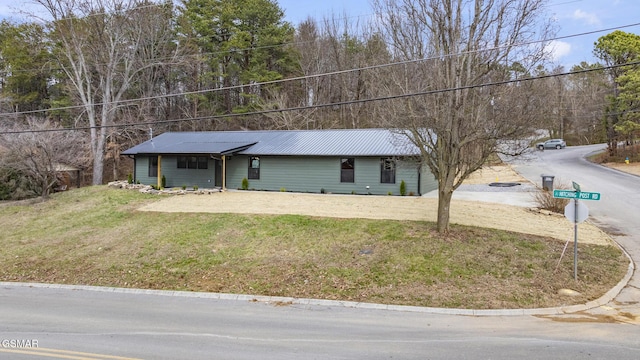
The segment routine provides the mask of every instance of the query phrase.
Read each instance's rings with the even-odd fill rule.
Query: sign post
[[[578,247],[578,200],[576,200],[578,199],[574,200],[575,205],[574,224],[574,281],[577,281],[577,269]],[[579,192],[579,186],[576,191],[577,192]]]
[[[574,223],[574,280],[577,280],[577,269],[578,247],[578,223],[583,222],[588,216],[588,208],[581,203],[579,203],[579,200],[600,200],[601,196],[601,193],[582,192],[579,184],[575,182],[572,183],[574,190],[553,190],[553,198],[563,198],[570,199],[574,203],[569,203],[565,208],[565,217]]]

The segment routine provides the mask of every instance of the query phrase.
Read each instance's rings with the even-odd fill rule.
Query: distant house
[[[56,188],[54,188],[54,191],[58,191],[65,190],[72,186],[79,188],[81,187],[81,178],[82,170],[79,168],[72,165],[57,163],[56,162],[54,170],[56,174],[58,181]]]
[[[273,191],[292,191],[297,192],[359,194],[400,194],[400,182],[405,181],[406,193],[421,194],[437,189],[437,183],[428,168],[419,162],[419,150],[409,140],[405,134],[383,129],[350,129],[345,130],[245,131],[193,132],[167,132],[123,152],[134,159],[134,180],[144,184],[160,184],[163,176],[166,180],[165,187],[190,187],[211,188],[216,187],[238,189],[242,187],[243,178],[248,180],[249,189]]]

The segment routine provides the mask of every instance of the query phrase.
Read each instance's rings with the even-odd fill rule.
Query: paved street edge
[[[424,307],[400,305],[390,305],[360,302],[284,297],[239,294],[217,293],[159,290],[77,285],[16,282],[0,282],[1,288],[21,287],[88,291],[143,295],[166,296],[176,297],[255,302],[271,304],[282,304],[331,307],[344,307],[362,309],[396,311],[437,314],[452,315],[483,316],[508,316],[541,315],[553,315],[568,314],[592,309],[606,304],[616,297],[628,283],[635,270],[634,264],[630,256],[624,249],[620,247],[629,260],[628,272],[620,282],[601,297],[595,300],[582,304],[560,307],[532,309],[465,309]]]

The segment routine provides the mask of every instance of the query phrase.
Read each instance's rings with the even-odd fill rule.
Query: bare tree
[[[310,18],[301,23],[297,30],[296,43],[301,71],[306,78],[303,82],[303,100],[307,106],[333,104],[342,102],[347,104],[340,106],[321,108],[315,115],[315,123],[324,127],[359,128],[377,126],[374,105],[363,101],[377,96],[379,80],[373,72],[366,70],[368,67],[389,62],[390,54],[381,36],[367,24],[355,22],[345,15],[338,19],[335,15],[331,18],[325,18],[319,27],[317,22]],[[323,76],[315,76],[320,74],[331,74]]]
[[[305,108],[295,111],[269,112],[264,116],[270,120],[270,124],[261,126],[263,130],[267,128],[283,130],[309,129],[314,127],[312,116],[315,111],[313,108]],[[265,110],[288,109],[293,103],[289,100],[288,92],[273,89],[266,91],[260,101],[260,107]],[[293,104],[295,106],[305,106],[300,104]]]
[[[93,184],[101,184],[103,180],[104,162],[107,141],[117,120],[122,101],[135,82],[136,77],[144,70],[156,66],[159,61],[170,62],[168,58],[158,59],[145,50],[145,46],[157,46],[163,43],[153,41],[162,37],[151,36],[148,32],[163,32],[168,30],[157,21],[157,16],[149,17],[146,9],[161,5],[142,0],[35,0],[45,9],[52,20],[49,24],[51,35],[57,42],[58,46],[54,51],[60,66],[70,82],[84,111],[82,115],[90,127],[91,149],[93,160]],[[154,23],[150,24],[148,18],[154,19]]]
[[[531,76],[535,78],[542,77],[532,82],[532,90],[528,95],[531,101],[537,103],[538,110],[536,114],[539,120],[537,122],[539,129],[546,129],[551,138],[563,138],[571,145],[581,145],[607,141],[602,121],[606,105],[605,100],[606,96],[610,90],[610,85],[607,81],[604,71],[583,71],[596,69],[600,66],[596,64],[591,65],[584,62],[571,68],[572,75],[563,75],[567,71],[561,66],[548,70],[542,67],[537,68]]]
[[[568,120],[569,132],[573,140],[576,144],[588,144],[606,142],[606,131],[602,120],[604,117],[604,110],[606,107],[606,96],[610,90],[610,86],[604,71],[591,71],[591,72],[581,73],[570,75],[567,80],[567,84],[565,88],[569,100],[568,109]],[[598,68],[599,64],[589,64],[583,61],[581,64],[573,66],[571,71],[577,71]]]
[[[422,160],[432,171],[438,182],[438,232],[447,233],[449,228],[450,203],[453,193],[472,172],[482,167],[488,157],[500,150],[500,140],[526,137],[535,118],[526,114],[537,110],[525,102],[527,96],[519,96],[528,84],[522,83],[498,86],[485,86],[494,81],[516,80],[508,66],[517,62],[530,69],[545,57],[544,44],[532,45],[532,40],[543,39],[549,30],[548,21],[541,18],[546,0],[374,0],[374,7],[379,17],[380,32],[384,33],[397,61],[408,61],[386,84],[390,95],[405,95],[413,92],[427,94],[422,96],[405,97],[401,100],[382,104],[394,126],[410,129],[410,138],[422,151]],[[421,62],[410,62],[418,59],[427,59]]]
[[[57,175],[62,166],[84,167],[88,159],[88,147],[85,141],[85,136],[81,132],[64,130],[47,120],[41,120],[33,118],[28,118],[24,126],[16,125],[9,129],[2,129],[4,134],[0,135],[5,151],[2,157],[2,166],[22,175],[30,185],[30,189],[36,195],[47,198],[58,179]]]

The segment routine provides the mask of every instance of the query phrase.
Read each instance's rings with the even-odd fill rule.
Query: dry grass
[[[605,166],[616,169],[621,171],[639,176],[640,176],[640,162],[629,163],[631,164],[621,163],[608,163],[602,164]]]
[[[485,166],[471,174],[464,182],[466,184],[487,184],[493,182],[517,182],[526,183],[528,181],[516,172],[512,170],[510,166],[500,163],[497,163]]]
[[[604,151],[590,157],[589,160],[596,163],[628,173],[640,176],[640,144],[619,149],[618,157],[610,157],[607,151]],[[629,160],[629,163],[626,163],[625,160]]]
[[[140,206],[159,202],[159,198],[128,191],[91,187],[54,195],[49,202],[34,204],[6,204],[0,208],[0,227],[4,228],[0,246],[0,279],[4,281],[28,281],[109,286],[239,293],[348,300],[380,303],[463,308],[533,308],[581,303],[601,296],[620,280],[627,269],[627,260],[616,247],[584,244],[580,247],[579,281],[573,281],[571,256],[565,257],[555,271],[564,243],[554,239],[505,231],[453,225],[450,236],[442,237],[436,233],[432,222],[334,218],[293,215],[261,215],[190,213],[158,213],[136,211]],[[583,296],[565,299],[557,294],[558,289],[568,287],[579,291]],[[335,201],[352,197],[334,197]]]
[[[560,198],[555,198],[552,191],[541,190],[534,195],[534,200],[539,208],[551,211],[560,214],[564,214],[564,210],[569,201],[568,199]],[[559,189],[571,189],[573,185],[565,183],[558,183],[554,185],[554,188]]]
[[[296,214],[317,217],[393,220],[406,220],[435,222],[437,218],[437,199],[421,197],[331,195],[270,192],[261,191],[257,192],[235,191],[206,196],[191,195],[168,197],[160,201],[151,203],[140,208],[144,211],[181,214],[194,213],[221,213],[276,215]],[[451,204],[450,214],[452,224],[484,227],[550,237],[563,240],[573,237],[573,225],[560,214],[547,215],[519,206],[473,201],[454,200]],[[582,243],[611,244],[611,239],[593,224],[583,223],[580,230]]]

